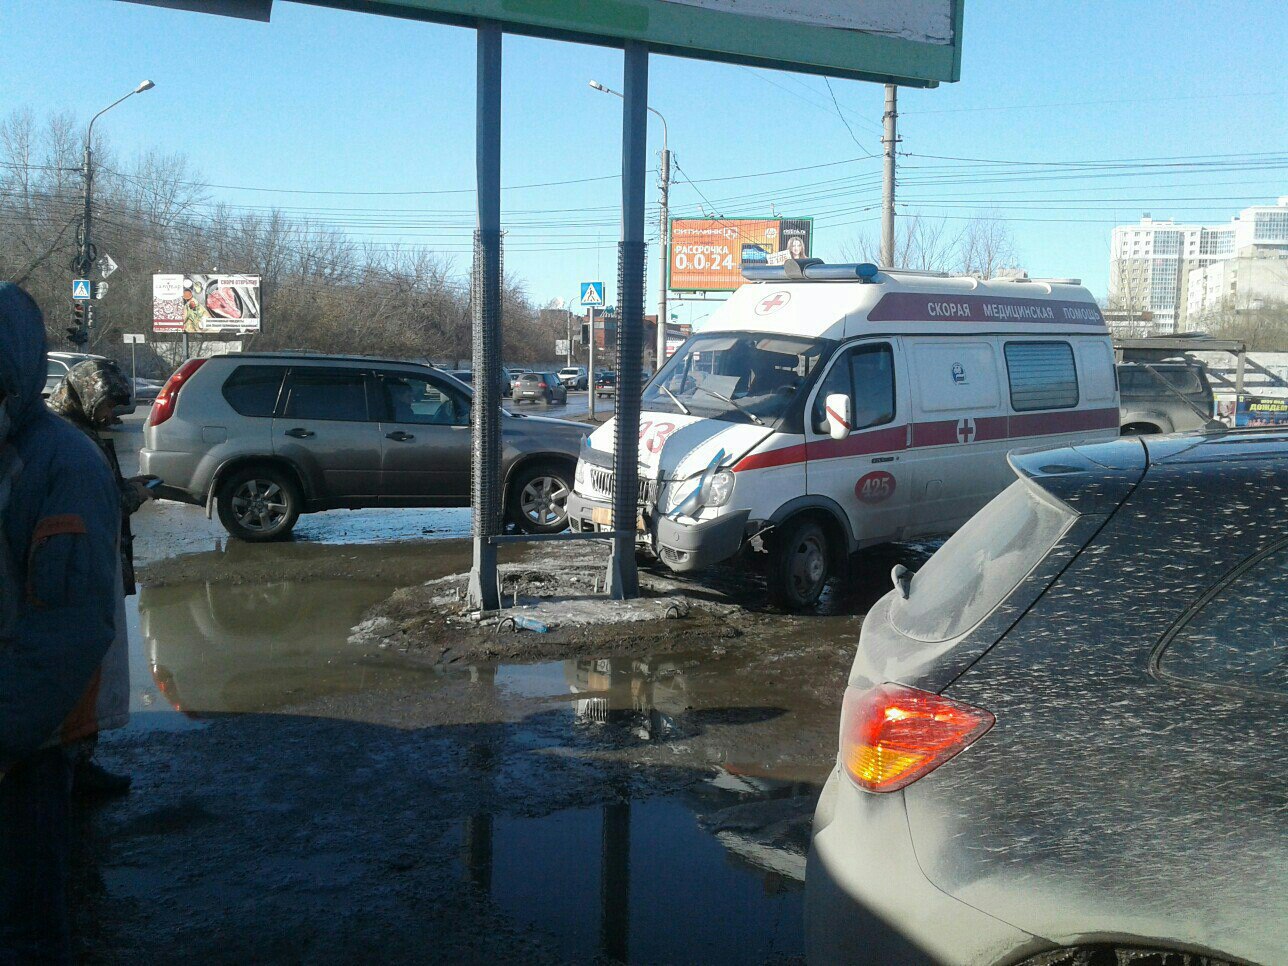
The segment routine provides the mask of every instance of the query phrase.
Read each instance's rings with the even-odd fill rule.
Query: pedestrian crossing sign
[[[581,295],[581,303],[583,307],[602,307],[604,304],[603,285],[602,281],[594,281],[590,282],[582,282],[580,287]]]
[[[92,297],[91,284],[89,279],[74,279],[72,283],[72,298],[75,300],[90,300]]]

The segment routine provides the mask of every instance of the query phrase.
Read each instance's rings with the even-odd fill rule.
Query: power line
[[[910,114],[938,114],[1046,109],[1050,108],[1118,104],[1151,103],[1181,101],[1255,97],[1275,97],[1287,95],[1288,91],[1265,91],[1263,92],[1248,92],[1142,98],[1130,98],[1072,101],[1006,105],[917,110],[904,112]]]
[[[824,76],[825,83],[838,117],[844,125],[851,138],[860,149],[865,152],[865,157],[876,157],[860,144],[852,129],[848,121],[845,117],[837,100],[829,78]]]

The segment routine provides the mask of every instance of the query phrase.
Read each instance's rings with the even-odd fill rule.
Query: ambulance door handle
[[[912,424],[910,421],[906,426],[906,440],[905,445],[908,449],[912,446],[913,436],[913,429]]]

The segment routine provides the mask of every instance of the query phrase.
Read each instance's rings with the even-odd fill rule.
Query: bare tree
[[[983,215],[974,217],[959,230],[955,230],[945,218],[936,219],[913,214],[899,217],[896,222],[895,257],[898,267],[922,271],[935,271],[991,277],[1001,268],[1014,264],[1017,258],[1013,235],[1005,223],[994,217]],[[854,261],[880,262],[879,236],[870,231],[851,239],[840,247],[842,257]]]

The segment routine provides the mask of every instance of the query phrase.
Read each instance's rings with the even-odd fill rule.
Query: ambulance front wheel
[[[833,573],[834,549],[827,529],[815,519],[806,516],[790,520],[780,527],[771,543],[767,577],[768,589],[772,602],[788,610],[802,610],[814,606]]]

